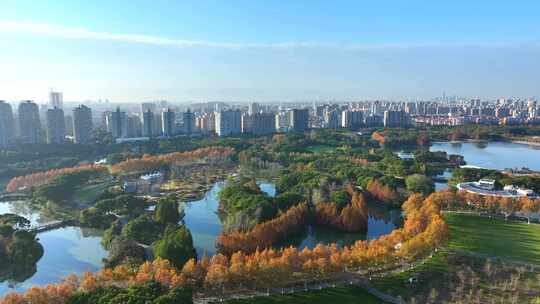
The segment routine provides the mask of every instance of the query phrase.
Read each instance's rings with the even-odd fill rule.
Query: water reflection
[[[395,210],[389,211],[384,208],[377,208],[377,206],[370,206],[369,211],[368,228],[366,232],[348,233],[327,227],[315,226],[309,226],[301,233],[284,242],[281,246],[295,245],[301,248],[306,247],[312,248],[320,243],[325,244],[336,243],[339,245],[349,245],[358,240],[373,239],[390,232],[395,229],[400,217],[400,210]],[[211,255],[216,253],[215,243],[218,235],[222,230],[222,225],[217,214],[219,203],[217,197],[219,191],[224,183],[216,183],[202,200],[186,203],[184,205],[185,216],[184,220],[187,227],[191,230],[195,247],[199,256],[205,253]],[[270,183],[259,183],[261,190],[273,196],[277,193],[274,185]]]
[[[33,285],[43,285],[60,282],[60,280],[70,274],[82,274],[87,271],[98,271],[102,266],[102,259],[107,256],[107,252],[101,245],[102,231],[94,229],[83,229],[79,227],[66,227],[41,233],[37,236],[44,249],[44,255],[35,266],[29,266],[28,269],[18,269],[8,277],[4,276],[0,277],[0,296],[11,291],[23,291]],[[1,214],[5,211],[6,203],[1,203],[2,207]],[[12,212],[10,207],[7,211]]]

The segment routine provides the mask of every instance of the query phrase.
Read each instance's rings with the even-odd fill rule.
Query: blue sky
[[[177,101],[230,100],[250,101],[293,100],[428,98],[446,93],[473,97],[540,96],[540,1],[367,1],[153,1],[1,0],[0,5],[0,99],[14,100],[25,99],[44,100],[50,87],[63,91],[66,100],[77,100],[107,98],[114,101],[137,102],[156,99]]]

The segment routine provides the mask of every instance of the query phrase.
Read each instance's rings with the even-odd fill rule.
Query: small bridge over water
[[[63,227],[67,225],[68,225],[68,221],[67,221],[57,220],[59,221],[55,221],[49,222],[44,224],[31,227],[27,230],[30,232],[37,233],[45,232],[51,230],[52,230]]]
[[[11,201],[24,200],[30,198],[30,195],[25,193],[1,193],[0,196],[0,201]]]

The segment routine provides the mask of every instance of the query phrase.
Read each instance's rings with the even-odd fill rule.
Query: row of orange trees
[[[388,235],[369,241],[358,241],[353,245],[340,248],[335,245],[319,245],[312,249],[305,248],[301,250],[293,247],[278,249],[269,248],[249,254],[238,251],[228,257],[221,254],[196,260],[192,259],[185,264],[182,269],[175,269],[168,261],[158,260],[147,262],[136,269],[129,269],[123,266],[112,269],[104,269],[96,273],[87,273],[82,278],[71,277],[64,283],[42,287],[34,287],[23,294],[9,294],[2,300],[3,304],[36,303],[64,303],[75,291],[93,291],[103,287],[114,286],[125,287],[151,280],[155,280],[169,287],[191,287],[200,292],[206,294],[260,287],[277,287],[296,282],[318,279],[329,279],[340,273],[351,271],[361,271],[365,273],[390,269],[406,261],[412,261],[427,255],[447,241],[448,229],[440,214],[440,208],[449,198],[442,194],[436,193],[426,198],[416,195],[411,196],[402,206],[407,216],[403,228],[397,229]]]
[[[230,147],[222,147],[216,146],[214,147],[209,147],[197,149],[192,151],[180,152],[175,152],[156,156],[146,155],[140,158],[132,158],[116,164],[112,166],[112,173],[126,173],[145,172],[157,170],[164,164],[175,165],[179,165],[196,160],[213,161],[220,161],[229,158],[234,153],[234,149]]]
[[[297,232],[302,229],[309,215],[310,211],[307,203],[302,203],[287,210],[274,219],[258,224],[248,231],[235,230],[229,233],[221,233],[217,239],[217,246],[222,253],[229,256],[238,251],[249,253],[255,252],[259,248],[266,248],[277,242],[281,241],[286,237]]]
[[[66,168],[54,169],[43,172],[39,172],[27,175],[12,178],[9,182],[6,187],[6,192],[12,192],[24,190],[29,190],[32,188],[40,186],[49,182],[53,179],[63,174],[91,171],[100,172],[105,172],[107,167],[100,165],[88,164],[72,167]]]
[[[520,213],[518,214],[528,219],[529,224],[533,215],[540,212],[540,199],[527,197],[511,197],[491,196],[481,195],[469,192],[460,191],[452,195],[451,192],[444,192],[448,197],[452,197],[452,199],[445,199],[446,204],[442,207],[449,210],[458,210],[471,209],[491,215],[503,215],[506,219],[513,214]]]
[[[283,240],[291,235],[299,232],[309,220],[314,219],[317,224],[322,225],[327,225],[342,230],[352,232],[365,230],[367,226],[368,215],[366,202],[363,194],[355,191],[350,184],[346,188],[351,197],[351,202],[339,211],[336,204],[331,202],[325,203],[318,203],[311,209],[307,203],[303,203],[293,207],[282,213],[277,217],[271,220],[258,224],[248,231],[236,230],[229,233],[222,233],[218,236],[217,243],[220,252],[228,256],[232,255],[235,251],[241,251],[245,253],[250,253],[254,252],[258,249],[266,248]]]

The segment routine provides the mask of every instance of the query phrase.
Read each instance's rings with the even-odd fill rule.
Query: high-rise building
[[[147,111],[143,112],[142,129],[142,136],[145,137],[153,137],[154,135],[154,118],[155,120],[154,114],[149,108]]]
[[[252,115],[259,112],[259,105],[260,104],[252,102],[254,103],[250,103],[248,107],[248,114],[251,115]]]
[[[64,143],[65,137],[65,126],[64,113],[62,109],[54,107],[54,108],[48,110],[46,115],[47,125],[47,143],[52,144],[59,144]]]
[[[326,127],[330,129],[338,129],[340,126],[341,121],[340,117],[340,113],[336,110],[327,110],[325,113],[324,118]]]
[[[70,115],[64,115],[65,133],[66,136],[72,137],[74,136],[73,121],[73,117]]]
[[[290,124],[290,112],[289,112],[282,111],[275,114],[275,128],[277,132],[286,132],[289,130]]]
[[[90,108],[84,105],[81,105],[73,109],[73,130],[74,142],[77,144],[86,144],[90,143],[91,139],[91,133],[93,125],[92,120],[92,112]]]
[[[276,131],[275,125],[276,127],[275,115],[271,113],[257,113],[250,115],[251,121],[251,133],[258,135],[270,134]]]
[[[225,136],[237,134],[241,133],[241,110],[224,110],[226,111],[216,112],[215,115],[215,124],[216,134],[219,136]]]
[[[241,132],[244,133],[251,133],[252,127],[252,115],[250,115],[247,113],[243,113],[241,117]]]
[[[361,111],[355,111],[347,110],[342,112],[341,120],[341,125],[343,128],[354,129],[358,128],[362,125],[363,117],[363,112]]]
[[[186,134],[192,134],[195,130],[195,115],[188,109],[187,111],[183,113],[183,132]]]
[[[307,109],[292,109],[289,114],[290,114],[290,127],[293,132],[303,132],[308,129],[309,125],[309,110]]]
[[[161,113],[154,113],[154,119],[152,123],[152,131],[153,136],[158,136],[162,135],[162,126],[163,122],[162,121],[162,117]]]
[[[405,111],[401,110],[386,110],[388,111],[384,111],[383,122],[384,126],[387,127],[398,127],[405,126],[409,125],[409,117],[407,113]]]
[[[55,108],[62,109],[63,107],[63,93],[61,92],[57,92],[51,91],[49,94],[49,104],[50,108]]]
[[[163,136],[169,137],[174,136],[175,132],[175,112],[174,112],[169,108],[168,107],[167,111],[163,111],[162,114],[162,132]]]
[[[19,130],[21,142],[30,144],[37,143],[41,143],[41,124],[39,116],[39,110],[37,104],[31,101],[27,100],[20,103],[18,109]]]
[[[381,116],[372,114],[365,117],[365,123],[366,127],[377,127],[383,125],[383,119]]]
[[[151,102],[141,103],[141,113],[144,113],[148,111],[152,112],[156,112],[156,104]]]
[[[197,128],[199,129],[202,134],[206,134],[213,133],[215,130],[215,120],[214,113],[204,113],[196,119]]]
[[[107,129],[111,131],[113,139],[120,138],[124,138],[128,137],[127,122],[127,116],[125,112],[121,112],[119,107],[115,111],[110,113],[107,117]]]
[[[0,148],[5,148],[9,146],[13,142],[14,136],[14,128],[13,113],[11,105],[9,103],[0,100]]]
[[[135,115],[128,115],[126,121],[127,121],[126,126],[127,130],[126,133],[126,137],[130,138],[141,137],[142,135],[142,126],[141,121],[139,117]]]

